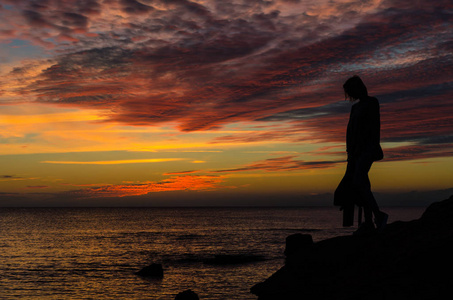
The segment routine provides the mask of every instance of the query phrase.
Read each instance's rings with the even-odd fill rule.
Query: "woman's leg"
[[[373,162],[372,160],[365,158],[360,158],[356,161],[354,173],[353,185],[358,192],[363,203],[365,222],[373,222],[372,217],[374,213],[375,218],[380,212],[378,205],[371,191],[371,186],[368,174],[369,171]]]

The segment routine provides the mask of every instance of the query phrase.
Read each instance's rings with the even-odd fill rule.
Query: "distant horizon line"
[[[76,209],[97,208],[101,209],[114,208],[130,209],[151,208],[178,209],[182,209],[187,208],[191,209],[196,208],[261,208],[325,208],[340,209],[332,205],[267,205],[246,205],[242,206],[238,205],[216,205],[208,206],[204,205],[196,206],[198,205],[186,206],[159,206],[155,205],[153,206],[0,206],[0,209],[5,208],[30,209],[46,209],[61,208]],[[426,207],[432,204],[431,203],[426,205],[420,204],[406,205],[385,205],[381,207],[392,207],[396,208],[401,207],[412,207],[417,208]]]

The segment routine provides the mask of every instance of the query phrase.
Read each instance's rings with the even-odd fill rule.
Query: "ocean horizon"
[[[172,299],[182,290],[193,289],[201,299],[257,299],[249,291],[251,286],[265,279],[284,264],[284,250],[286,236],[296,233],[310,233],[315,242],[337,236],[352,234],[356,227],[342,228],[342,212],[335,207],[129,207],[92,207],[88,208],[0,208],[0,273],[0,298],[5,299]],[[408,221],[419,218],[425,207],[384,207],[390,216],[389,221]],[[152,263],[163,264],[164,275],[162,279],[146,279],[138,276],[134,273]]]

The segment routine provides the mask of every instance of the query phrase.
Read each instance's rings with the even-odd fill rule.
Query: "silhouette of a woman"
[[[388,215],[380,210],[371,190],[371,186],[368,173],[374,161],[383,160],[383,153],[380,143],[380,120],[379,103],[376,98],[368,96],[368,92],[366,87],[360,77],[355,75],[347,80],[343,86],[345,94],[345,98],[350,100],[353,103],[347,128],[346,140],[348,161],[345,175],[342,181],[348,181],[349,185],[357,196],[356,204],[363,205],[365,220],[354,233],[356,235],[362,235],[372,233],[377,229],[380,230],[384,228],[387,222]],[[373,223],[373,216],[374,214],[376,227]]]

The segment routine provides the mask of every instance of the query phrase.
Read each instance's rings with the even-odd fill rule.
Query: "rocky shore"
[[[312,243],[311,237],[294,236],[287,239],[286,261],[284,266],[266,280],[252,287],[251,292],[258,296],[258,300],[312,299],[359,300],[393,300],[450,299],[453,282],[453,195],[449,199],[431,204],[426,210],[420,219],[408,222],[395,222],[388,225],[382,232],[367,237],[343,236]]]

